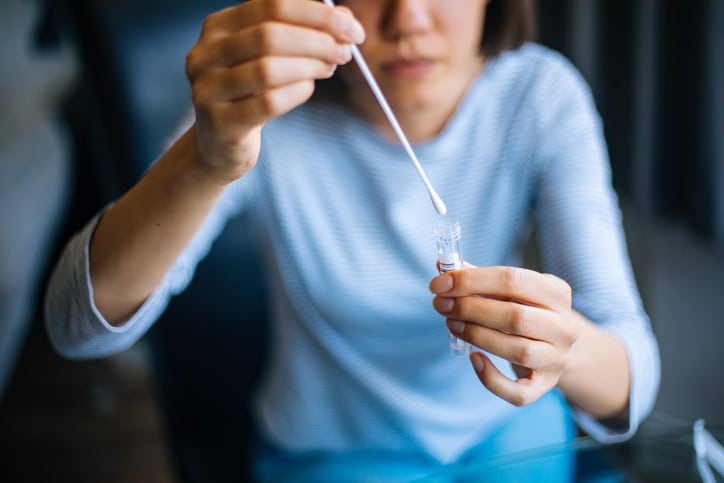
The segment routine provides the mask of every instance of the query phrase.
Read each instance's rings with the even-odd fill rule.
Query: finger
[[[559,278],[549,274],[544,274],[524,268],[504,266],[482,267],[452,271],[441,275],[431,282],[430,289],[434,294],[444,294],[451,297],[476,294],[505,299],[513,299],[530,305],[534,305],[556,309],[570,307],[571,299],[571,290],[569,285]],[[444,280],[447,276],[451,280]]]
[[[572,326],[563,323],[558,314],[550,310],[513,301],[508,301],[478,296],[469,296],[454,298],[437,296],[433,300],[433,307],[444,316],[480,325],[510,334],[557,344],[570,344],[576,337]]]
[[[265,22],[273,21],[287,23],[324,31],[329,33],[341,42],[360,43],[364,41],[364,29],[351,14],[349,10],[343,7],[331,8],[320,2],[314,1],[284,0],[256,1],[245,2],[237,6],[228,8],[211,15],[205,21],[202,35],[216,35],[221,32],[232,32]]]
[[[452,334],[489,353],[494,354],[512,363],[533,369],[544,369],[559,366],[561,357],[555,347],[546,342],[508,334],[496,330],[470,323],[462,323],[458,320],[448,319],[446,325]]]
[[[470,354],[470,359],[476,373],[481,383],[490,391],[499,397],[515,406],[520,407],[533,403],[550,388],[543,377],[532,371],[531,377],[523,378],[519,378],[516,382],[510,379],[501,373],[495,365],[482,353],[477,351]]]
[[[343,64],[351,60],[351,52],[348,45],[339,43],[328,34],[278,23],[272,23],[247,29],[224,36],[209,42],[196,45],[189,53],[186,60],[187,75],[192,82],[211,69],[231,67],[244,62],[265,56],[284,57],[303,57],[314,58],[329,64]]]
[[[204,105],[212,102],[231,101],[255,95],[265,95],[266,91],[273,90],[295,83],[331,77],[337,65],[314,60],[298,58],[264,58],[257,61],[240,65],[234,68],[219,71],[214,74],[198,80],[192,87],[192,97],[195,105]]]
[[[215,103],[207,108],[206,114],[218,131],[221,137],[227,139],[233,139],[249,130],[285,113],[309,99],[314,91],[314,85],[313,81],[293,83],[279,88],[266,91],[261,95],[252,96],[236,101]]]

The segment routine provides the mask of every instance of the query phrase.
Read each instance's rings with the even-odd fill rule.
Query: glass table
[[[415,482],[441,482],[494,481],[539,482],[556,481],[547,475],[546,468],[560,464],[561,458],[567,458],[572,463],[571,476],[574,481],[588,483],[641,482],[669,482],[674,483],[703,482],[697,467],[693,428],[689,426],[675,429],[642,432],[627,442],[611,444],[601,444],[589,437],[581,437],[564,444],[492,458],[484,461],[475,461],[460,465],[450,465]],[[724,425],[707,425],[706,429],[721,445],[724,440]],[[724,482],[724,478],[714,470],[714,482]]]

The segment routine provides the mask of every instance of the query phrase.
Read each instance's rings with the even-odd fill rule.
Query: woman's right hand
[[[309,99],[313,92],[315,79],[329,78],[338,66],[351,60],[350,44],[364,41],[363,28],[345,7],[331,8],[316,0],[248,0],[242,4],[219,11],[205,20],[199,40],[186,57],[186,73],[191,85],[196,121],[193,128],[196,147],[202,167],[219,180],[230,181],[241,176],[254,166],[259,153],[261,128],[264,123],[291,110]]]

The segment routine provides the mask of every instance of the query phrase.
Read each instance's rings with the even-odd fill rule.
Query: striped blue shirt
[[[488,392],[479,382],[467,359],[449,356],[444,319],[432,309],[428,283],[436,274],[436,249],[432,228],[436,216],[427,194],[403,149],[387,140],[346,107],[309,103],[264,126],[261,160],[248,175],[230,186],[199,232],[146,303],[121,327],[110,326],[94,306],[88,267],[88,245],[97,217],[72,239],[53,273],[46,302],[46,324],[55,348],[69,357],[96,357],[124,350],[140,338],[161,314],[170,297],[182,290],[228,218],[243,209],[249,210],[265,240],[273,310],[274,352],[255,406],[260,428],[270,441],[288,450],[417,449],[439,461],[450,462],[480,441],[517,409]],[[629,427],[612,429],[579,412],[574,412],[578,424],[601,441],[628,439],[651,409],[659,386],[659,352],[631,273],[601,125],[590,92],[578,72],[563,57],[539,45],[529,44],[491,61],[467,91],[456,112],[439,136],[414,148],[431,181],[462,228],[461,252],[473,265],[518,265],[532,229],[536,230],[543,270],[560,276],[573,287],[573,307],[620,338],[627,351],[632,372]],[[492,356],[494,363],[508,376],[515,377],[509,363]]]

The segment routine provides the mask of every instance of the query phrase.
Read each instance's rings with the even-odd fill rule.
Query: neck
[[[388,99],[391,108],[404,133],[411,143],[421,143],[429,140],[440,134],[453,116],[469,87],[471,83],[485,67],[484,61],[470,71],[469,76],[460,76],[458,81],[447,86],[447,95],[439,95],[432,99],[423,99],[419,102],[395,103],[393,99]],[[369,89],[355,89],[356,94],[349,99],[350,104],[386,138],[394,143],[398,143],[399,139],[392,126]]]

